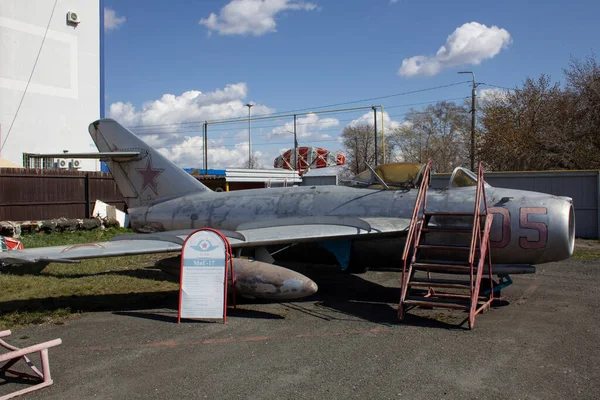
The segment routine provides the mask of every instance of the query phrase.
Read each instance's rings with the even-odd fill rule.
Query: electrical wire
[[[172,130],[162,130],[158,131],[154,130],[150,131],[146,131],[143,129],[154,129],[155,125],[145,125],[135,129],[135,133],[142,135],[162,134],[175,133],[197,132],[198,130],[192,130],[182,131],[183,127],[173,127]],[[399,108],[449,101],[465,99],[470,97],[461,96],[461,97],[434,100],[423,102],[386,106],[385,109]],[[221,131],[228,131],[236,128],[228,127],[211,127],[210,132]],[[258,128],[275,127],[282,126],[281,124],[271,125],[257,125],[256,121],[254,127]],[[239,122],[231,122],[231,125],[244,124],[240,129],[246,129],[247,119]],[[191,122],[187,125],[196,124],[200,124],[199,129],[200,129],[204,122],[197,122],[193,123]],[[356,112],[355,110],[339,111],[338,113],[343,113]],[[299,126],[312,123],[297,122],[297,126]],[[390,117],[394,116],[388,113],[389,118]],[[399,114],[403,116],[407,114]],[[322,123],[318,121],[314,123]]]
[[[181,130],[176,128],[166,131],[164,130],[142,131],[138,129],[134,130],[138,135],[160,135],[190,133],[201,133],[199,126],[198,129]],[[243,130],[247,130],[246,122],[245,120],[241,126],[242,122],[231,123],[231,125],[241,125],[239,129],[234,126],[210,127],[209,133],[220,132],[225,132],[232,131],[237,129]],[[407,105],[402,105],[386,107],[386,110],[395,107],[403,107],[415,105],[429,104],[435,102],[448,101],[468,98],[463,96],[463,97],[426,102],[414,103]],[[274,128],[283,126],[290,123],[289,121],[282,124],[256,125],[256,122],[253,126],[253,130],[258,130],[268,128]],[[324,120],[320,120],[315,122],[297,122],[296,126],[308,126],[331,123],[330,121]],[[419,115],[429,113],[425,111],[413,111],[408,113],[392,114],[386,113],[389,118],[401,117],[412,113]],[[338,122],[346,122],[355,120],[358,118],[342,119],[337,119]],[[180,128],[185,129],[185,127]]]
[[[173,148],[182,145],[184,142],[181,137],[172,137],[161,141],[161,148]],[[307,138],[313,134],[321,134],[329,132],[340,132],[344,128],[337,126],[325,129],[319,129],[310,135],[300,136],[301,137]],[[263,138],[267,137],[274,138],[281,137],[282,135],[270,132],[265,134],[253,134],[253,138]],[[429,112],[421,112],[413,111],[412,113],[390,114],[389,117],[392,118],[404,116],[411,114],[425,115]],[[190,131],[184,131],[173,133],[175,135],[183,133],[198,133],[198,136],[192,136],[188,135],[188,137],[199,137],[202,131],[192,130]],[[222,137],[218,139],[208,139],[211,140],[236,140],[239,138],[233,137]],[[268,126],[261,126],[254,128],[257,130],[274,126],[278,127],[282,125],[270,125]],[[311,126],[317,125],[323,121],[316,121],[318,122],[304,124],[304,125]],[[352,119],[338,120],[338,122],[347,122],[355,120],[355,118]],[[267,143],[268,144],[279,144],[275,142]],[[210,130],[208,134],[213,133],[214,130]],[[173,143],[175,143],[169,146],[164,146]],[[229,129],[220,129],[224,131]],[[160,132],[156,133],[160,135]],[[234,144],[229,146],[235,146]]]
[[[0,148],[0,153],[4,148],[6,143],[12,131],[15,122],[24,100],[25,96],[27,92],[31,81],[41,53],[52,19],[58,0],[55,0],[46,28],[45,32],[32,69],[24,91],[21,98],[14,116],[12,121],[9,127],[6,137],[3,142]]]
[[[375,100],[379,100],[394,97],[402,96],[436,90],[459,85],[467,83],[471,83],[471,79],[467,81],[462,81],[449,84],[426,88],[410,91],[387,95],[363,99],[345,102],[312,107],[278,112],[274,113],[260,114],[254,115],[254,118],[271,116],[276,117],[277,115],[286,114],[303,111],[310,111],[325,108],[359,103],[364,102],[369,102]],[[189,121],[177,123],[171,123],[147,125],[138,125],[128,126],[128,128],[157,127],[190,124],[203,124],[206,120],[197,120],[193,121]],[[220,119],[208,121],[210,123],[234,122],[239,121],[239,122],[248,121],[248,117],[238,117],[240,118]]]
[[[510,91],[520,91],[520,89],[514,88],[510,88],[503,86],[481,82],[477,84],[482,85],[493,87]]]
[[[252,146],[259,146],[280,145],[285,145],[289,144],[289,141],[285,142],[264,142],[252,143]],[[209,148],[231,147],[235,147],[242,146],[239,144],[217,144],[213,143],[212,146],[209,142]],[[311,140],[311,142],[340,142],[339,139],[318,139],[316,140]],[[203,148],[203,145],[185,145],[185,148]],[[168,147],[159,147],[166,149],[171,149],[179,146],[170,146]]]

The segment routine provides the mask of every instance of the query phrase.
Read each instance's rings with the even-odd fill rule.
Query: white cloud
[[[334,127],[339,126],[339,120],[335,118],[320,118],[318,114],[311,113],[303,117],[297,118],[296,125],[296,132],[297,138],[302,138],[325,139],[330,138],[330,135],[320,132]],[[289,138],[293,138],[293,122],[288,122],[281,126],[275,127],[268,136],[268,138],[279,138],[284,137]]]
[[[242,167],[247,160],[248,156],[248,142],[238,143],[233,148],[225,146],[216,141],[209,140],[208,145],[208,169],[220,169]],[[198,168],[202,167],[203,147],[203,141],[201,137],[185,137],[182,143],[178,145],[166,147],[160,147],[156,149],[173,162],[181,167],[194,168]],[[253,150],[253,155],[262,161],[263,157],[263,152]]]
[[[159,99],[145,103],[139,111],[130,103],[117,102],[110,105],[109,110],[110,117],[115,119],[127,126],[146,126],[170,124],[179,124],[192,121],[197,122],[246,117],[248,111],[244,100],[247,95],[247,84],[243,83],[229,84],[224,88],[205,93],[195,90],[190,90],[179,95],[165,94]],[[253,115],[272,113],[273,109],[256,103],[252,109]],[[155,131],[160,132],[162,127],[156,127]],[[172,125],[167,131],[173,131]]]
[[[106,7],[104,9],[104,27],[105,31],[110,31],[119,28],[122,24],[126,22],[126,17],[122,16],[117,16],[116,11]]]
[[[202,163],[203,141],[201,134],[203,121],[247,117],[248,109],[246,105],[247,87],[245,83],[228,84],[225,88],[205,93],[195,90],[190,90],[179,95],[165,94],[158,99],[144,103],[139,111],[131,102],[120,102],[112,103],[109,108],[109,116],[126,126],[133,126],[132,130],[143,137],[146,142],[178,165],[184,167],[199,168]],[[223,139],[237,133],[243,138],[247,138],[247,131],[241,132],[239,126],[229,131],[217,130],[219,137],[213,137],[209,126],[209,168],[241,167],[248,156],[248,142],[240,142],[232,146],[223,145]],[[252,111],[254,115],[271,113],[275,111],[265,105],[254,104]],[[261,159],[264,154],[253,149],[253,153]]]
[[[222,35],[244,35],[251,34],[255,36],[260,36],[267,33],[276,32],[276,24],[275,18],[278,14],[284,11],[295,11],[299,10],[310,11],[315,9],[317,5],[299,0],[233,0],[222,8],[218,16],[214,13],[211,13],[208,18],[201,19],[199,23],[203,25],[209,30],[209,34],[215,31]]]
[[[484,102],[496,99],[501,99],[507,96],[508,92],[504,90],[496,88],[486,88],[484,89],[480,89],[477,94],[479,100]]]
[[[347,126],[354,127],[367,124],[368,125],[374,125],[373,112],[366,112],[366,113],[350,122]],[[394,129],[402,125],[402,123],[396,120],[392,120],[387,112],[384,112],[384,128],[387,132],[388,129]],[[377,111],[377,126],[379,133],[381,130],[381,112]]]
[[[436,54],[431,56],[417,55],[403,60],[398,74],[405,77],[422,76],[431,76],[436,74],[446,67],[465,65],[478,65],[484,60],[493,58],[503,49],[513,42],[508,31],[495,26],[488,27],[477,22],[470,22],[458,27],[447,39],[446,44],[440,47]]]

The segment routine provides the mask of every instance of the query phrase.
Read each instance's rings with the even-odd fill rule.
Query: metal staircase
[[[424,168],[420,185],[402,258],[403,264],[401,286],[401,296],[398,311],[399,320],[403,320],[407,311],[415,307],[438,307],[469,311],[468,322],[469,329],[473,329],[476,315],[488,308],[494,299],[494,287],[489,287],[486,296],[479,292],[486,263],[489,285],[493,286],[491,257],[489,251],[489,236],[493,215],[488,213],[482,165],[478,166],[477,183],[473,213],[437,212],[427,212],[427,194],[430,183],[430,160]],[[462,245],[435,244],[425,243],[423,232],[453,233],[460,234],[471,233],[470,243]],[[472,226],[468,228],[449,225],[429,226],[432,217],[441,221],[446,217],[472,217]],[[432,250],[452,253],[457,258],[460,253],[464,254],[464,261],[423,259],[425,254]],[[449,279],[445,277],[433,277],[433,273],[468,275],[469,279]],[[427,275],[417,277],[416,271],[423,271]],[[453,291],[440,291],[436,289],[450,289]]]

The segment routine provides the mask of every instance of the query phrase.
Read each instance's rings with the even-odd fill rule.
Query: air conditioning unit
[[[79,160],[71,160],[68,165],[69,169],[77,169],[81,168]]]
[[[63,159],[57,159],[57,167],[61,169],[65,169],[68,168],[68,164],[67,160]]]
[[[67,24],[76,26],[81,22],[79,17],[77,13],[75,12],[69,11],[67,14]]]

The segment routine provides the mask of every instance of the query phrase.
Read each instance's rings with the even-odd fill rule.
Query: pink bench
[[[0,400],[5,400],[54,384],[51,378],[48,355],[48,349],[60,345],[63,340],[57,339],[20,349],[11,345],[0,339],[0,346],[10,350],[8,353],[0,354],[0,371],[3,375],[9,373],[22,377],[33,378],[42,381],[32,386],[0,397]],[[9,369],[22,358],[23,359],[28,366],[32,369],[35,375],[25,373],[16,371]],[[38,370],[27,356],[28,354],[39,352],[41,357],[42,367],[42,373]],[[9,336],[12,332],[7,330],[5,331],[0,331],[0,338]]]

